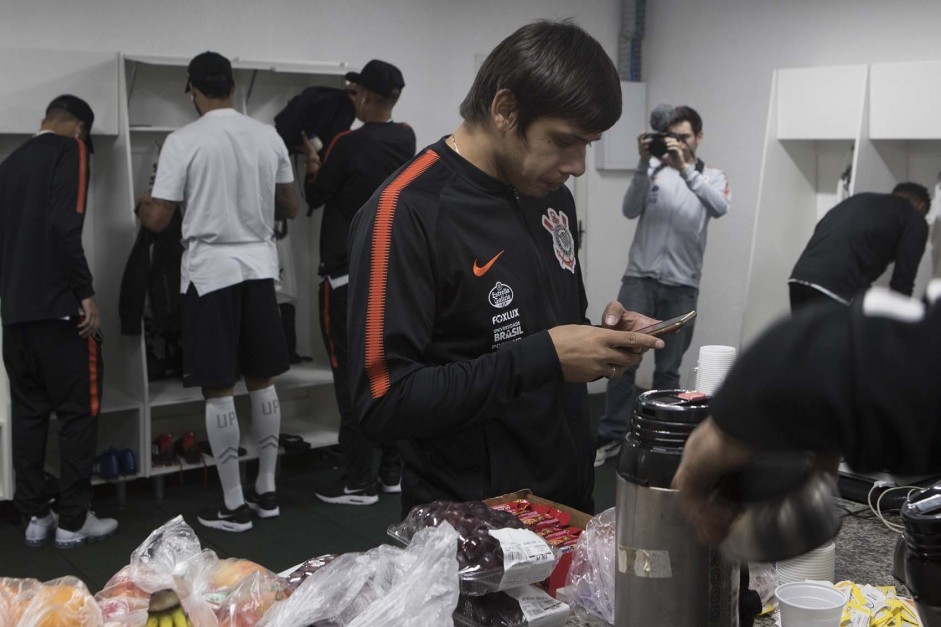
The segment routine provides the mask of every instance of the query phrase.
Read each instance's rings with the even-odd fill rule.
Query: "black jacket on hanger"
[[[182,213],[177,209],[169,226],[158,235],[141,227],[127,262],[121,284],[119,300],[119,314],[121,322],[121,333],[125,335],[141,335],[145,300],[149,294],[154,326],[154,333],[161,335],[179,334],[181,328],[180,293],[182,245]]]
[[[315,135],[319,137],[325,147],[329,146],[335,135],[342,131],[349,129],[355,118],[355,111],[352,103],[345,90],[329,87],[317,86],[307,88],[300,94],[292,98],[282,110],[274,118],[275,129],[285,142],[289,152],[296,153],[300,142],[299,136],[302,131],[309,137]]]

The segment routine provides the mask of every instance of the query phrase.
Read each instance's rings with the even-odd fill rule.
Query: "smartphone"
[[[696,317],[696,311],[694,310],[680,316],[666,320],[644,328],[634,330],[635,332],[655,336],[659,336],[676,331],[683,327],[690,322]]]

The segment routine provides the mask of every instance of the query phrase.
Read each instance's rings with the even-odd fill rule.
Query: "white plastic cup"
[[[826,583],[814,582],[794,582],[779,585],[774,592],[780,604],[781,627],[839,627],[844,607],[847,599],[843,592]]]

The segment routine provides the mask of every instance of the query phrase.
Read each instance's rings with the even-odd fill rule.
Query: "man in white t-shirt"
[[[279,516],[274,477],[280,428],[280,406],[271,378],[289,369],[288,354],[278,312],[274,284],[279,269],[273,228],[275,219],[293,218],[299,210],[288,151],[275,130],[232,109],[235,85],[229,60],[215,52],[205,52],[191,59],[186,87],[201,118],[168,135],[161,152],[152,194],[139,200],[138,214],[145,227],[157,233],[168,225],[178,205],[183,208],[181,284],[183,321],[183,386],[200,386],[206,400],[205,413],[208,438],[222,484],[224,505],[201,512],[198,519],[204,526],[236,532],[252,529],[252,509],[261,519]],[[234,384],[244,374],[252,405],[252,433],[259,450],[259,471],[253,495],[243,496],[238,465],[239,429],[234,403]]]

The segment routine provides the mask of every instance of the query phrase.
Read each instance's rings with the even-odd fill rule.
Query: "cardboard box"
[[[520,499],[524,499],[532,503],[544,504],[562,511],[570,515],[569,525],[584,530],[592,516],[580,511],[535,495],[527,488],[510,493],[484,500],[487,505],[492,506],[510,502]],[[574,551],[566,551],[561,555],[553,571],[544,583],[550,595],[555,596],[558,588],[565,586]]]

